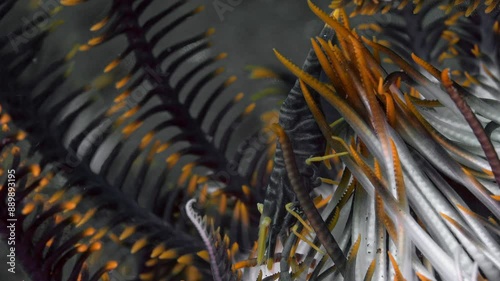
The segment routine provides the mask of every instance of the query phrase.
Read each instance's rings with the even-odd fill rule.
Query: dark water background
[[[266,0],[243,0],[231,10],[222,12],[216,8],[228,2],[224,0],[212,1],[198,0],[191,2],[205,5],[205,10],[188,22],[188,28],[185,23],[177,32],[182,33],[199,32],[213,26],[217,30],[212,39],[214,52],[228,52],[228,58],[225,64],[227,71],[240,77],[244,77],[249,74],[243,70],[247,65],[260,65],[286,71],[279,63],[275,57],[272,49],[277,49],[296,63],[300,65],[304,59],[310,46],[309,38],[318,34],[322,27],[322,23],[317,19],[309,9],[306,1]],[[87,30],[90,26],[98,21],[106,14],[109,3],[94,0],[79,6],[65,8],[56,16],[65,22],[58,28],[57,35],[50,39],[47,47],[42,56],[33,61],[34,67],[39,63],[41,70],[46,62],[64,55],[74,44],[86,42],[93,35]],[[73,83],[78,84],[95,76],[96,69],[102,69],[101,66],[96,67],[102,59],[119,52],[116,45],[98,47],[93,52],[92,59],[77,61],[78,74]],[[30,19],[31,11],[30,6],[37,1],[29,0],[19,1],[1,25],[7,28],[2,29],[2,37],[12,31],[26,19]],[[31,280],[22,273],[21,264],[17,260],[15,276],[7,271],[6,258],[7,249],[3,243],[0,247],[0,280],[25,281]],[[245,79],[234,86],[238,91],[253,92],[255,87]],[[169,1],[156,1],[154,5],[164,5]],[[323,3],[323,8],[326,8],[327,3]]]

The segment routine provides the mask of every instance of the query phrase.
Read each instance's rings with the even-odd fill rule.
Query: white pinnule
[[[211,268],[213,277],[215,281],[223,281],[219,271],[219,269],[216,263],[216,259],[215,250],[212,242],[210,238],[210,235],[207,230],[207,221],[206,216],[202,217],[194,210],[193,205],[197,200],[193,198],[187,202],[185,207],[187,216],[191,221],[197,230],[203,241],[205,245],[209,255],[209,261]]]

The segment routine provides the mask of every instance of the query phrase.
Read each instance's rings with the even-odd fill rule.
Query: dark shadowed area
[[[190,21],[191,28],[197,32],[212,27],[216,28],[212,39],[213,45],[213,52],[226,52],[228,56],[226,64],[227,72],[241,77],[233,89],[251,94],[258,88],[244,78],[249,75],[245,68],[253,65],[270,67],[280,72],[288,72],[280,64],[275,57],[272,49],[276,48],[300,65],[305,57],[310,45],[309,38],[316,35],[322,27],[322,23],[309,11],[306,1],[264,0],[252,1],[248,0],[232,1],[221,0],[209,1],[192,1],[194,7],[197,4],[205,6],[204,11],[196,16],[197,20]],[[42,57],[33,60],[34,65],[43,65],[47,62],[63,55],[76,44],[86,42],[92,35],[88,30],[90,26],[100,20],[107,12],[110,4],[99,1],[90,1],[82,5],[63,9],[57,14],[57,18],[63,21],[57,28],[57,39],[52,39],[47,43],[51,46],[50,51],[44,53]],[[114,54],[118,54],[117,47],[108,44],[92,51],[93,60],[77,61],[78,76],[73,75],[76,84],[94,76],[97,69],[102,67],[103,60]],[[30,15],[37,1],[26,0],[18,2],[6,19],[7,26],[12,29],[31,19],[25,15]],[[7,247],[2,243],[0,250],[1,255],[0,280],[25,281],[31,280],[22,273],[20,262],[16,262],[16,274],[7,271]],[[167,2],[157,1],[156,6],[160,8]],[[184,26],[180,33],[192,32]],[[238,3],[232,6],[228,3]],[[13,44],[20,43],[13,40]],[[150,13],[157,12],[153,9]]]

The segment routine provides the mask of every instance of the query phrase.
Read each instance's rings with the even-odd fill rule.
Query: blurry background
[[[189,6],[204,5],[206,9],[175,32],[183,33],[200,32],[214,26],[216,31],[212,38],[214,53],[227,52],[228,56],[224,64],[228,73],[237,75],[240,79],[232,89],[250,94],[256,90],[256,86],[246,78],[248,71],[243,70],[250,65],[266,66],[282,72],[287,72],[276,59],[272,50],[276,48],[298,65],[302,64],[310,45],[310,37],[317,35],[322,28],[322,24],[309,9],[306,1],[266,0],[254,0],[228,1],[239,4],[232,6],[225,0],[194,0]],[[104,1],[90,1],[81,5],[63,8],[54,18],[63,22],[48,40],[41,56],[33,61],[32,68],[42,69],[50,62],[63,56],[75,45],[88,41],[93,35],[89,30],[90,26],[103,18],[107,13],[111,3]],[[91,58],[75,59],[77,72],[72,78],[75,84],[89,83],[97,76],[96,71],[102,71],[102,64],[108,62],[108,58],[118,55],[123,46],[117,48],[126,41],[119,41],[90,50]],[[2,22],[2,36],[8,36],[22,24],[31,19],[39,1],[35,0],[20,0]],[[6,259],[7,249],[5,243],[0,244],[0,280],[31,280],[23,274],[20,262],[16,261],[16,274],[9,273]],[[153,6],[164,7],[168,1],[154,1]],[[326,9],[329,1],[325,1],[319,5]],[[148,15],[159,10],[152,9]]]

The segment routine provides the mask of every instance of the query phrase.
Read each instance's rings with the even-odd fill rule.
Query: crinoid
[[[311,42],[312,46],[301,68],[285,57],[287,49],[274,50],[277,58],[297,79],[287,96],[269,94],[280,91],[266,89],[249,99],[239,91],[235,76],[225,74],[223,66],[227,53],[214,54],[209,38],[215,29],[200,30],[196,17],[204,8],[185,1],[114,0],[104,4],[93,1],[45,1],[22,10],[13,0],[0,3],[0,23],[8,35],[0,39],[1,84],[0,101],[0,182],[0,232],[15,252],[15,260],[33,280],[384,280],[500,280],[500,162],[497,155],[500,151],[500,8],[499,1],[331,1],[329,14],[308,0],[309,7],[325,26]],[[57,42],[71,27],[60,16],[67,9],[84,12],[98,7],[104,11],[89,24],[90,33],[82,44]],[[262,67],[250,67],[252,78],[296,79]],[[8,24],[20,14],[34,15],[20,26]],[[96,68],[84,69],[81,60],[96,60]],[[279,116],[274,107],[283,98]]]
[[[493,1],[463,3],[440,1],[409,4],[405,1],[354,1],[350,17],[339,1],[332,2],[333,13],[329,15],[309,1],[312,11],[336,34],[333,38],[325,31],[312,40],[312,52],[302,70],[276,51],[278,58],[299,80],[281,108],[279,136],[282,147],[278,146],[273,173],[281,173],[278,181],[271,179],[263,209],[257,262],[267,260],[270,265],[276,257],[276,239],[281,239],[280,279],[313,280],[412,280],[418,277],[422,280],[491,280],[500,278],[499,229],[496,222],[500,216],[499,192],[500,170],[498,157],[500,142],[494,133],[499,121],[499,106],[496,87],[500,36],[498,32],[499,10]],[[329,178],[306,171],[319,169],[310,163],[323,163],[338,168]],[[276,205],[277,198],[296,198],[299,204],[293,209],[284,207],[289,201]],[[316,202],[323,220],[317,218],[309,193],[320,196]],[[318,178],[329,185],[328,189],[311,184]],[[339,120],[328,120],[332,110],[342,115]],[[282,208],[285,215],[276,219],[276,208]],[[360,28],[356,31],[351,28],[351,22]],[[315,126],[306,126],[313,117]],[[303,110],[304,101],[311,111]],[[476,212],[487,215],[489,220],[480,216]],[[304,155],[314,156],[304,161]],[[326,145],[326,152],[318,154]],[[314,147],[309,138],[315,138]]]
[[[256,206],[262,199],[273,152],[274,135],[262,131],[277,115],[273,107],[250,99],[234,89],[235,76],[225,74],[222,63],[228,54],[211,52],[209,39],[215,29],[197,30],[195,16],[204,8],[182,0],[165,3],[161,1],[117,1],[104,4],[93,1],[45,1],[24,10],[13,1],[2,2],[0,15],[6,31],[0,42],[1,80],[2,171],[2,235],[7,238],[11,234],[6,227],[8,215],[17,219],[15,241],[18,258],[34,280],[93,280],[114,278],[120,280],[205,280],[211,276],[207,254],[184,210],[186,202],[196,196],[199,205],[244,252],[251,249],[259,216]],[[59,39],[67,36],[62,19],[65,9],[86,11],[102,7],[104,12],[88,27],[92,35],[81,44],[69,44]],[[276,73],[261,67],[252,67],[252,78],[279,77]],[[8,24],[21,12],[32,16],[20,26]],[[91,73],[82,66],[82,60],[96,61]],[[8,171],[13,171],[15,180],[10,183]],[[274,106],[279,99],[266,97]],[[7,208],[16,205],[9,214]],[[224,245],[218,245],[226,253]]]

